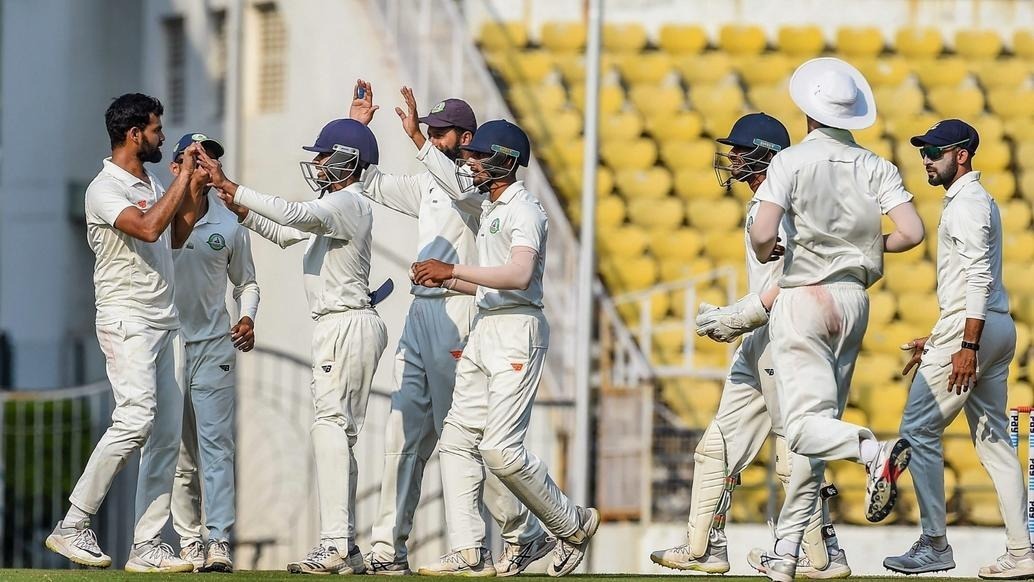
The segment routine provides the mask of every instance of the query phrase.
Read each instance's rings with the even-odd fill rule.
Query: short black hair
[[[139,93],[128,93],[115,98],[105,113],[105,122],[111,145],[113,148],[124,142],[128,131],[134,127],[144,129],[150,121],[150,115],[162,116],[163,112],[163,106],[157,98]]]

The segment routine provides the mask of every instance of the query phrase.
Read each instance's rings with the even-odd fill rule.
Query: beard
[[[450,160],[454,161],[460,158],[461,154],[461,150],[459,146],[452,148],[439,148],[440,151]]]
[[[928,175],[928,183],[933,186],[941,186],[950,182],[958,172],[958,164],[953,158],[948,165],[942,171],[935,167],[929,168],[933,171],[933,175]]]
[[[153,145],[144,141],[147,147],[141,147],[138,156],[143,162],[152,163],[157,163],[161,161],[162,157],[162,153],[159,145]]]

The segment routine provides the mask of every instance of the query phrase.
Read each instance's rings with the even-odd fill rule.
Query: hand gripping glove
[[[705,303],[701,303],[696,320],[698,336],[707,336],[717,341],[726,342],[731,342],[741,335],[768,323],[769,316],[761,301],[759,295],[751,293],[745,296],[732,305],[723,307],[718,307]]]

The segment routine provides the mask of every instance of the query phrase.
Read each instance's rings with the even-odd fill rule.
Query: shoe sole
[[[335,575],[339,574],[340,570],[328,571],[311,571],[303,570],[301,566],[296,564],[289,564],[287,567],[287,571],[292,574],[315,575]]]
[[[202,569],[197,570],[200,572],[230,573],[234,572],[233,571],[232,564],[229,564],[221,562],[215,562],[207,565]]]
[[[577,560],[571,561],[565,564],[563,569],[559,571],[553,571],[551,567],[547,567],[547,574],[552,577],[561,577],[569,574],[578,567],[583,560],[589,543],[599,528],[601,521],[601,516],[598,510],[594,508],[589,508],[590,518],[583,528],[586,535],[580,555]]]
[[[697,563],[691,564],[669,561],[651,555],[651,562],[667,568],[679,571],[697,571],[710,574],[723,574],[728,572],[731,568],[730,564],[718,565],[708,565]]]
[[[870,522],[875,523],[883,521],[890,513],[896,504],[897,496],[896,482],[909,464],[911,455],[911,445],[906,439],[898,439],[891,451],[889,460],[884,469],[884,473],[876,483],[868,501],[865,518]]]
[[[194,572],[194,565],[189,563],[181,566],[163,567],[156,567],[150,566],[146,567],[134,566],[130,564],[127,564],[124,569],[126,572],[137,573],[189,573]]]
[[[1029,579],[1034,577],[1034,573],[1028,572],[1006,575],[978,575],[979,579],[992,580],[1016,580]]]
[[[481,571],[465,571],[443,572],[436,571],[423,568],[417,570],[417,574],[421,576],[440,577],[449,577],[453,576],[464,577],[493,577],[497,576],[497,572],[495,571],[493,566],[492,570],[487,568]]]
[[[496,572],[498,577],[509,577],[517,575],[523,572],[533,563],[543,558],[555,549],[557,543],[558,543],[556,539],[551,537],[550,539],[552,543],[546,543],[539,552],[526,560],[523,566],[519,567],[516,571],[501,571],[497,568]]]
[[[852,571],[848,565],[840,568],[833,568],[831,566],[821,570],[815,569],[803,572],[798,570],[797,576],[809,579],[835,579],[851,577]]]
[[[767,568],[751,559],[751,555],[748,555],[747,560],[748,564],[759,573],[762,574],[767,575]]]
[[[404,570],[374,570],[370,568],[367,568],[366,573],[371,575],[386,576],[403,576],[412,575],[412,571],[408,568]]]
[[[944,572],[954,569],[956,565],[953,560],[950,565],[944,564],[938,565],[934,568],[918,569],[899,568],[890,565],[886,562],[883,563],[884,568],[890,571],[902,574],[911,575],[918,574]]]
[[[73,556],[66,552],[61,542],[53,535],[49,535],[45,541],[45,547],[49,550],[64,557],[70,561],[79,565],[97,568],[107,568],[111,566],[111,562],[110,557],[106,560],[91,561]]]

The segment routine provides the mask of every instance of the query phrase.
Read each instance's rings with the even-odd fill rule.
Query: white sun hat
[[[790,80],[789,87],[791,99],[804,113],[819,123],[830,127],[848,130],[864,129],[874,124],[876,117],[876,106],[871,87],[861,72],[847,62],[836,58],[823,57],[810,60],[797,67]]]

